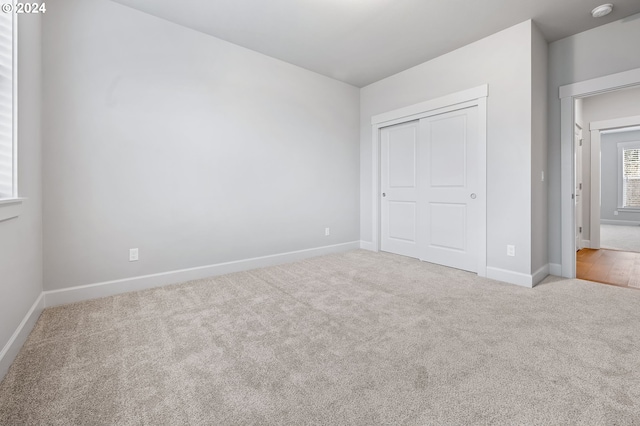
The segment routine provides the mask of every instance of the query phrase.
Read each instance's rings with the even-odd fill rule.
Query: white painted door
[[[583,199],[582,195],[583,179],[583,165],[582,163],[583,159],[582,152],[583,154],[582,139],[582,130],[580,126],[576,124],[575,127],[574,143],[575,149],[575,204],[576,226],[576,250],[581,250],[583,243]]]
[[[478,107],[464,109],[420,119],[420,151],[419,164],[421,188],[420,198],[422,202],[420,221],[420,228],[425,237],[420,250],[420,258],[425,261],[470,271],[477,272],[479,236],[479,196],[484,197],[478,184]]]
[[[412,257],[419,258],[418,243],[418,185],[417,176],[418,136],[418,121],[414,121],[381,129],[381,191],[381,250]]]

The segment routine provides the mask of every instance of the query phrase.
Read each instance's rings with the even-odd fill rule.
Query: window
[[[14,41],[14,13],[0,13],[0,200],[17,198],[16,167],[16,150],[14,126]]]
[[[640,142],[618,143],[619,178],[618,199],[619,208],[640,209]]]

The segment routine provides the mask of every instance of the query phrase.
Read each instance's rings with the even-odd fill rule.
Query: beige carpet
[[[377,254],[359,250],[290,264],[64,306],[45,310],[32,333],[0,387],[0,425],[48,424],[247,425],[269,424],[386,425],[464,424],[557,425],[579,424],[618,425],[640,424],[640,291],[573,280],[550,279],[533,290],[479,278],[475,275],[389,254]]]
[[[640,226],[627,226],[604,224],[600,224],[601,234],[601,248],[626,251],[635,252],[640,252]]]

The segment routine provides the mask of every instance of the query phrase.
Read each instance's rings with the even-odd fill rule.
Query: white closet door
[[[418,121],[415,121],[381,129],[381,250],[417,258],[419,257],[418,240],[418,179],[417,174],[418,162]]]
[[[477,264],[479,233],[479,222],[478,197],[485,194],[478,194],[478,127],[477,106],[421,119],[419,128],[420,138],[420,154],[418,165],[421,190],[419,199],[421,204],[420,227],[425,236],[424,242],[420,244],[420,258],[425,261],[470,271],[477,272]]]

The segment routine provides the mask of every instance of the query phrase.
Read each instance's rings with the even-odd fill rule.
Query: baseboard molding
[[[543,265],[543,266],[533,273],[532,278],[532,286],[536,286],[538,284],[547,277],[550,273],[550,265],[548,264]]]
[[[0,353],[0,381],[4,378],[14,360],[33,328],[45,306],[44,294],[41,293],[25,316],[20,324]]]
[[[549,263],[549,274],[551,275],[558,276],[562,276],[562,266],[561,264]]]
[[[602,224],[614,225],[625,226],[636,226],[640,225],[640,221],[626,220],[619,220],[601,219],[600,222]]]
[[[487,274],[487,278],[530,288],[534,286],[534,279],[533,275],[526,274],[494,267],[486,267]]]
[[[582,240],[582,245],[581,243],[582,248],[591,248],[591,244],[590,240]]]
[[[48,291],[44,291],[45,306],[49,307],[109,296],[189,281],[219,275],[291,262],[321,255],[346,251],[360,248],[360,241],[344,243],[272,255],[222,263],[135,277]]]
[[[360,248],[365,250],[372,251],[376,251],[374,248],[373,244],[372,242],[364,241],[361,240],[360,243]]]

